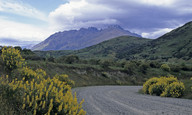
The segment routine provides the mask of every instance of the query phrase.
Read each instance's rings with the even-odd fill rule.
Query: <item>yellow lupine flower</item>
[[[63,104],[64,103],[61,103],[58,108],[59,113],[62,109],[63,105]]]
[[[42,108],[43,110],[45,107],[46,102],[44,100]]]
[[[35,103],[35,107],[33,108],[37,109],[37,105],[38,106],[36,102]]]
[[[25,104],[23,104],[22,109],[25,109]]]
[[[31,102],[30,101],[29,107],[31,107],[33,103]]]
[[[33,115],[36,115],[36,108],[33,113]]]

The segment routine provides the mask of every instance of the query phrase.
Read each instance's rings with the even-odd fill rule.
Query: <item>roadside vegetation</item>
[[[76,94],[72,95],[71,87],[75,84],[67,75],[61,74],[62,75],[57,74],[52,77],[47,76],[46,72],[42,69],[38,69],[34,70],[27,66],[26,61],[22,57],[19,50],[11,47],[4,47],[1,51],[1,70],[5,70],[3,74],[1,74],[0,81],[0,108],[1,114],[32,114],[45,115],[43,114],[50,115],[60,114],[77,115],[85,115],[86,113],[82,108],[83,99],[79,104],[77,101]]]
[[[143,85],[146,81],[155,76],[159,78],[162,76],[168,77],[171,76],[176,76],[178,80],[183,82],[185,87],[184,94],[179,97],[186,98],[192,98],[192,92],[191,88],[192,86],[192,82],[190,79],[192,75],[192,59],[182,59],[172,58],[168,59],[146,60],[143,59],[139,60],[138,59],[132,60],[121,59],[101,58],[96,59],[94,58],[87,58],[89,59],[79,57],[75,55],[66,55],[59,57],[52,57],[49,53],[43,57],[36,55],[32,55],[39,58],[34,58],[31,55],[29,59],[26,54],[28,64],[29,66],[34,68],[34,69],[38,68],[42,68],[47,71],[47,75],[53,76],[56,72],[60,74],[67,73],[70,77],[76,83],[74,87],[84,86],[97,85]]]
[[[158,81],[152,85],[148,86],[147,94],[169,97],[179,97],[192,99],[192,80],[189,79],[192,77],[192,60],[190,59],[186,60],[173,58],[168,60],[161,59],[153,60],[136,59],[130,60],[122,59],[100,58],[90,58],[88,59],[79,57],[75,55],[66,55],[59,57],[54,57],[48,54],[42,57],[27,49],[22,49],[19,47],[12,48],[8,47],[0,50],[1,55],[0,66],[1,77],[0,82],[0,103],[0,111],[4,114],[51,114],[55,113],[70,114],[85,114],[85,111],[81,107],[83,100],[78,104],[76,96],[71,94],[71,88],[76,87],[96,85],[143,85],[147,81],[154,79]],[[171,77],[169,76],[178,76],[176,77]],[[158,76],[155,78],[151,77]],[[173,92],[178,92],[174,94]],[[63,100],[66,99],[70,101]]]
[[[176,77],[172,76],[170,77],[161,77],[159,78],[155,77],[150,79],[144,83],[143,88],[143,92],[146,94],[155,95],[165,97],[175,97],[177,98],[183,96],[185,90],[185,86],[184,86],[183,82],[178,81],[178,79]]]

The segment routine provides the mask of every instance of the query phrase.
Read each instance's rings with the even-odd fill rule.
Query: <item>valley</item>
[[[192,99],[192,80],[190,80],[192,75],[192,61],[191,54],[192,50],[191,45],[191,41],[192,21],[183,26],[172,31],[154,40],[150,39],[124,35],[106,40],[94,45],[86,47],[82,49],[70,50],[33,51],[29,49],[23,49],[18,46],[15,47],[11,50],[16,50],[16,52],[21,52],[21,56],[25,59],[24,69],[15,69],[7,71],[5,60],[0,60],[0,71],[2,76],[11,75],[10,81],[17,79],[21,79],[22,74],[26,76],[24,77],[31,78],[28,76],[37,77],[38,74],[31,74],[39,71],[39,69],[46,72],[43,78],[46,81],[50,79],[60,79],[56,76],[63,76],[62,80],[66,80],[70,83],[70,87],[75,91],[77,91],[77,97],[82,100],[84,98],[88,100],[83,107],[89,114],[94,114],[98,112],[105,114],[109,114],[112,109],[114,113],[139,114],[143,113],[150,114],[175,114],[174,110],[180,107],[179,105],[174,109],[167,110],[162,106],[174,107],[172,101],[162,105],[162,100],[168,98],[163,98],[157,97],[158,99],[154,101],[145,100],[148,102],[141,100],[144,98],[157,98],[149,95],[138,94],[141,85],[142,85],[148,80],[153,77],[159,77],[164,76],[168,77],[173,76],[177,77],[179,81],[184,83],[185,90],[181,98]],[[156,106],[162,110],[151,108],[156,110],[149,112],[151,106],[147,108],[140,109],[144,106],[138,108],[134,107],[134,102],[137,103],[141,102],[145,103],[149,102],[148,104],[161,103]],[[101,93],[106,88],[106,94],[100,95],[101,97],[108,96],[110,100],[94,97]],[[110,107],[104,110],[98,107],[100,106],[109,106],[114,103],[117,110]],[[111,97],[112,96],[116,96],[117,92],[128,102],[126,103],[121,103],[125,100],[118,100],[121,98]],[[185,107],[175,112],[180,113],[189,108]],[[96,99],[97,101],[105,100],[106,102],[94,104]],[[89,88],[97,88],[93,92],[89,92]],[[24,109],[24,112],[29,112],[33,113],[30,108],[30,111]],[[22,71],[26,72],[26,75],[21,73]],[[6,109],[11,105],[5,105]],[[86,86],[99,86],[97,87],[88,87]],[[86,95],[93,95],[90,97],[86,97]],[[44,87],[49,87],[49,83]],[[127,105],[130,101],[132,105]],[[88,88],[79,88],[78,87],[86,87]],[[2,101],[2,103],[6,103],[6,101]],[[107,87],[102,85],[109,85]],[[109,105],[105,103],[112,103]],[[13,66],[7,66],[9,68]],[[4,87],[3,83],[1,87]],[[122,86],[122,89],[119,87]]]

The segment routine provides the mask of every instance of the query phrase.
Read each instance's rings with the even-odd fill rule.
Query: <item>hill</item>
[[[180,58],[187,59],[187,60],[192,58],[192,22],[189,22],[182,26],[162,36],[157,39],[153,40],[146,45],[144,46],[140,46],[139,50],[135,52],[136,53],[130,55],[127,52],[130,52],[128,51],[121,52],[117,55],[124,55],[122,58],[127,58],[131,56],[131,55],[138,58],[153,59],[163,59],[176,58]],[[128,55],[125,55],[123,54],[128,54]]]
[[[80,50],[56,51],[40,52],[36,52],[38,55],[45,56],[45,54],[48,54],[53,57],[56,57],[64,55],[76,55],[85,58],[100,58],[98,57],[107,58],[127,59],[129,60],[136,59],[140,59],[155,60],[160,59],[167,60],[173,58],[181,59],[187,60],[192,58],[192,32],[191,34],[192,28],[192,22],[189,22],[182,26],[178,28],[177,28],[170,32],[154,40],[150,39],[142,39],[135,37],[127,36],[123,36],[119,37],[109,40],[103,42]]]
[[[35,53],[43,57],[48,55],[52,57],[57,57],[65,55],[76,55],[82,58],[116,58],[116,54],[117,54],[122,51],[126,50],[127,51],[131,51],[128,53],[132,54],[134,51],[136,49],[141,45],[148,43],[152,39],[148,39],[130,36],[121,36],[105,41],[104,41],[96,45],[91,46],[83,49],[77,50],[69,50],[51,51],[35,51]]]
[[[93,27],[86,28],[82,28],[79,30],[73,30],[61,32],[56,33],[52,35],[44,41],[36,45],[31,49],[33,50],[41,50],[45,51],[52,50],[76,50],[80,49],[97,44],[104,41],[108,40],[112,38],[124,35],[140,37],[142,36],[132,33],[124,29],[117,25],[112,25],[114,26],[110,26],[104,29],[98,30],[97,28]]]

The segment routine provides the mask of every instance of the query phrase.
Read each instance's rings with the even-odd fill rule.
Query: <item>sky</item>
[[[154,39],[192,20],[192,1],[188,0],[0,0],[0,45],[4,45],[24,42],[29,43],[36,43],[44,40],[54,33],[60,31],[90,27],[96,27],[101,28],[105,27],[109,25],[120,25],[125,29],[130,31],[141,35],[146,38]]]

